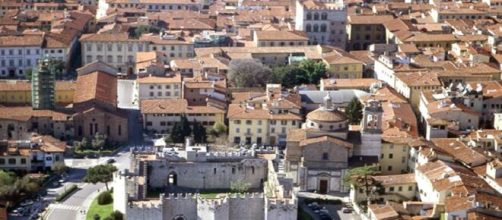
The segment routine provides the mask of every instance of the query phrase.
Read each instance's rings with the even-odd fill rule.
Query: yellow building
[[[229,142],[237,144],[253,144],[251,143],[276,145],[279,144],[285,144],[287,132],[291,129],[300,127],[302,119],[300,113],[300,96],[296,93],[289,93],[283,94],[280,85],[274,85],[268,84],[266,93],[255,93],[257,94],[247,93],[233,94],[234,98],[233,104],[230,104],[227,115],[229,122]]]
[[[390,201],[399,202],[413,200],[415,199],[417,192],[417,184],[414,173],[410,173],[408,174],[389,175],[373,176],[369,177],[374,181],[378,182],[382,188],[381,193],[377,195],[375,199],[382,199],[385,201]],[[350,193],[350,197],[353,202],[357,203],[363,201],[367,201],[368,196],[367,196],[364,187],[355,188],[352,186]]]
[[[21,80],[4,80],[0,82],[0,104],[13,105],[31,105],[31,84],[29,81]],[[75,90],[75,83],[72,81],[57,81],[55,91],[55,103],[64,105],[72,103],[73,99],[73,95]]]
[[[452,34],[436,34],[422,33],[418,33],[410,37],[405,39],[404,42],[398,42],[401,43],[406,43],[404,44],[410,43],[415,44],[417,48],[434,47],[440,47],[445,49],[448,50],[450,49],[452,44],[458,42],[459,40]]]
[[[327,54],[323,57],[323,61],[329,68],[330,76],[331,74],[334,78],[347,79],[356,79],[363,77],[363,62],[353,58],[347,55],[340,54],[337,50]]]

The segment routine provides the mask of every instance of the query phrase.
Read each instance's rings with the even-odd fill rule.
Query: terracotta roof
[[[308,37],[306,33],[301,31],[255,31],[256,35],[258,39],[258,40],[273,41],[287,40],[290,41],[308,41]]]
[[[454,42],[459,40],[452,34],[436,34],[420,33],[416,33],[411,37],[406,39],[405,42],[429,42],[433,41],[440,42]]]
[[[370,99],[372,99],[385,102],[385,101],[395,103],[408,103],[407,99],[392,88],[390,86],[386,85],[385,85],[374,93],[370,95],[362,97],[361,96],[361,101],[366,101]]]
[[[70,114],[53,110],[35,110],[30,106],[24,106],[22,107],[0,107],[0,119],[9,120],[27,121],[33,117],[47,117],[51,118],[56,121],[64,121],[69,120]]]
[[[441,86],[441,84],[436,73],[432,72],[424,72],[418,71],[420,72],[396,72],[395,74],[396,78],[397,78],[403,82],[409,87],[414,86]]]
[[[97,100],[112,104],[115,107],[117,103],[117,80],[116,76],[100,71],[96,71],[91,73],[83,75],[78,75],[76,83],[76,91],[74,95],[74,103],[80,103],[96,99]]]
[[[417,183],[416,182],[414,173],[409,173],[407,174],[385,175],[373,176],[371,177],[374,179],[382,184],[382,185],[387,186],[400,185]]]
[[[368,16],[366,15],[358,15],[356,16],[349,16],[348,19],[349,24],[384,24],[384,23],[394,19],[394,17],[389,15]]]
[[[385,205],[372,204],[368,206],[369,211],[371,211],[374,215],[376,220],[389,220],[400,219],[400,216],[398,212],[391,207],[393,206],[387,205],[389,204]]]
[[[324,88],[335,89],[342,89],[359,88],[368,89],[375,83],[379,82],[379,80],[372,78],[361,78],[359,79],[321,79],[321,84],[323,84]]]
[[[334,137],[328,136],[319,136],[321,137],[311,138],[305,139],[300,141],[300,146],[305,146],[313,144],[318,144],[324,142],[328,142],[348,148],[352,148],[353,146],[352,144],[348,142]]]
[[[317,109],[307,114],[306,118],[310,120],[316,121],[329,122],[338,122],[347,121],[347,118],[345,114],[339,111],[335,110],[327,110],[320,108]]]
[[[41,47],[43,43],[43,36],[41,35],[26,35],[22,36],[0,36],[0,47],[13,47],[20,46],[18,47],[32,46],[36,46]]]
[[[43,152],[58,153],[64,153],[66,150],[66,143],[55,138],[51,136],[46,135],[44,136],[33,136],[31,139],[32,142],[36,142],[39,143],[40,150],[45,151]]]
[[[460,161],[470,167],[477,166],[484,164],[488,161],[486,157],[480,153],[474,150],[467,146],[462,142],[456,139],[450,138],[433,138],[432,141],[434,145],[433,149],[438,149],[443,152],[445,152],[452,156],[456,160]]]
[[[261,119],[284,120],[302,120],[301,116],[293,113],[271,114],[269,110],[268,109],[258,108],[254,109],[245,107],[244,105],[240,104],[230,104],[228,110],[227,117],[232,120],[241,119]]]
[[[150,75],[145,77],[142,77],[137,79],[137,83],[142,84],[162,84],[173,83],[177,83],[181,84],[181,76],[180,74],[176,74],[172,76],[159,77],[161,76],[154,76]]]
[[[140,105],[140,109],[142,114],[159,114],[164,113],[179,114],[206,113],[224,114],[223,110],[214,107],[208,106],[188,106],[188,102],[184,99],[152,99],[150,100],[145,100],[141,101]]]
[[[387,102],[382,104],[383,112],[383,122],[382,129],[383,131],[382,136],[382,140],[387,142],[394,143],[406,143],[410,140],[414,138],[418,137],[418,124],[414,113],[410,104],[408,103],[397,103]]]

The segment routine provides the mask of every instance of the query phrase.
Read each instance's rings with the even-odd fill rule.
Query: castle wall
[[[170,163],[166,161],[153,161],[149,163],[149,181],[150,187],[157,188],[168,186],[169,182],[168,181],[170,174],[176,174],[176,186],[201,189],[229,189],[231,182],[240,180],[251,184],[250,188],[260,188],[262,181],[266,181],[267,169],[267,164],[266,160],[260,159],[245,159],[238,162],[217,162],[195,163],[178,163],[174,162]]]
[[[231,220],[231,218],[229,218],[229,207],[230,205],[227,199],[215,199],[207,200],[199,199],[197,205],[197,215],[198,219],[203,220],[201,219],[208,220]]]
[[[113,178],[113,183],[112,183],[114,191],[113,198],[114,196],[113,203],[113,209],[116,210],[120,211],[122,213],[126,213],[127,207],[127,185],[126,180],[127,182],[127,177],[122,176],[119,172],[115,172]]]
[[[281,201],[270,199],[266,199],[265,202],[264,216],[264,220],[296,220],[297,218],[297,207],[296,203],[292,200],[287,200]]]
[[[195,196],[190,194],[184,195],[177,194],[177,195],[170,194],[165,196],[163,202],[163,213],[160,213],[159,216],[162,216],[164,220],[171,220],[178,216],[183,216],[185,220],[198,220],[197,211],[197,200]]]
[[[264,200],[263,195],[247,194],[245,195],[241,195],[237,197],[233,198],[229,198],[230,207],[229,212],[229,219],[231,220],[235,219],[258,220],[264,220]]]
[[[158,200],[152,202],[148,201],[130,204],[127,206],[126,219],[143,220],[163,220],[163,203]]]

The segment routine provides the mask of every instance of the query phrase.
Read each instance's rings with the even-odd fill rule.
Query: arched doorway
[[[180,214],[181,215],[175,215],[177,216],[173,217],[173,220],[185,220],[185,217],[184,216]]]
[[[176,172],[173,171],[169,173],[168,178],[168,185],[171,186],[176,186],[177,184],[177,176]]]

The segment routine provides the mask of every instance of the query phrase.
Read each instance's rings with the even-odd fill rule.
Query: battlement
[[[255,198],[264,198],[264,194],[262,193],[231,193],[226,195],[230,198],[233,198],[248,199]]]
[[[278,208],[289,210],[297,209],[297,205],[295,200],[291,199],[267,199],[267,205],[269,209],[273,209]]]
[[[180,200],[184,199],[187,200],[191,200],[195,199],[200,196],[198,194],[186,193],[176,193],[178,194],[172,193],[166,194],[168,195],[161,194],[161,199],[170,200]]]
[[[217,152],[212,152],[206,153],[206,160],[240,160],[245,159],[254,158],[254,155],[250,152],[221,152],[215,151]]]
[[[128,210],[138,209],[142,210],[149,209],[157,209],[162,210],[163,203],[162,200],[154,200],[150,201],[145,201],[131,202],[128,207]]]

